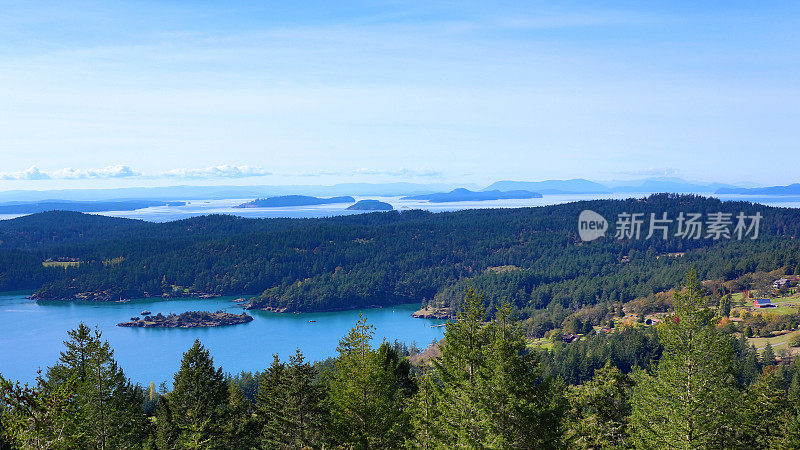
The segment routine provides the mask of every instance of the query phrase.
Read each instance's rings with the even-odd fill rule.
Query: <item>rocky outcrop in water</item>
[[[221,311],[214,312],[202,311],[190,311],[179,314],[174,314],[164,315],[160,313],[153,316],[147,316],[142,319],[119,323],[117,326],[126,327],[143,327],[180,328],[210,327],[234,325],[251,322],[254,319],[246,313],[238,314],[228,313]]]

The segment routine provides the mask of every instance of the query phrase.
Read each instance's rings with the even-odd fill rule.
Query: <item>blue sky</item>
[[[800,7],[797,2],[390,2],[224,2],[0,1],[0,189],[33,189],[190,184],[311,184],[359,181],[465,182],[486,183],[500,179],[534,180],[581,177],[600,181],[669,174],[693,180],[784,184],[796,181],[800,131]]]

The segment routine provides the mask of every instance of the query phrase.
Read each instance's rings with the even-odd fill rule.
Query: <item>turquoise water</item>
[[[443,322],[438,320],[416,319],[409,316],[418,306],[412,304],[386,308],[327,313],[281,314],[259,311],[247,311],[255,320],[246,324],[222,327],[183,329],[149,329],[117,327],[117,323],[125,321],[146,309],[154,313],[179,313],[191,310],[222,310],[239,313],[242,308],[229,297],[206,299],[142,299],[124,303],[58,302],[37,302],[25,299],[28,293],[1,293],[0,298],[0,374],[13,380],[32,381],[38,368],[44,369],[57,361],[68,331],[83,322],[90,326],[99,328],[114,350],[116,358],[128,377],[140,384],[147,385],[151,382],[171,381],[174,373],[179,369],[181,357],[197,337],[210,351],[216,364],[229,373],[262,370],[269,366],[275,352],[284,360],[298,348],[312,361],[335,355],[338,341],[355,323],[361,311],[375,327],[376,346],[382,338],[392,341],[396,339],[407,343],[416,342],[421,349],[442,336],[444,327],[430,327]]]

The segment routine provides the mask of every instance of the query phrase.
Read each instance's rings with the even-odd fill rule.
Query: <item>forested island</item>
[[[215,215],[164,223],[156,223],[67,212],[48,212],[0,222],[0,290],[35,290],[36,299],[101,298],[108,301],[145,297],[231,295],[251,297],[246,307],[295,312],[327,311],[411,303],[451,318],[459,309],[464,290],[471,286],[485,293],[485,302],[491,316],[507,300],[531,334],[540,336],[557,327],[571,311],[647,298],[674,287],[688,268],[695,267],[701,279],[727,282],[751,273],[784,270],[788,273],[800,273],[800,211],[740,202],[725,202],[712,198],[663,194],[640,199],[589,201],[533,208],[468,210],[455,212],[396,211],[316,219],[253,219]],[[619,213],[663,214],[676,218],[680,212],[762,214],[759,239],[684,239],[675,236],[676,224],[672,225],[668,238],[636,239],[614,239],[614,221]],[[583,209],[591,209],[610,220],[607,236],[591,243],[580,241],[576,219]],[[57,265],[45,261],[68,261]]]
[[[297,195],[285,195],[258,199],[238,205],[236,208],[274,207],[280,207],[303,206],[344,203],[354,203],[355,199],[350,196],[342,196],[326,198],[320,198],[311,196]]]
[[[521,199],[542,198],[540,193],[523,190],[499,191],[501,190],[477,191],[473,191],[463,188],[458,188],[449,192],[417,195],[404,197],[401,199],[408,200],[426,200],[432,203],[474,201],[482,201],[506,199]]]
[[[361,200],[345,209],[349,210],[372,211],[386,211],[393,210],[393,206],[389,203],[383,202],[376,200]]]
[[[254,319],[245,313],[240,314],[236,314],[219,311],[214,312],[204,311],[189,311],[179,314],[172,314],[164,315],[160,313],[153,315],[147,315],[143,318],[135,317],[130,321],[120,323],[116,326],[125,327],[140,327],[149,328],[153,327],[166,328],[185,328],[208,327],[226,326],[247,323]]]

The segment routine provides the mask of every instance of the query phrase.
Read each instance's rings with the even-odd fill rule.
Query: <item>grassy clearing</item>
[[[800,311],[800,294],[794,294],[773,298],[770,301],[778,307],[774,308],[760,309],[752,307],[752,299],[745,299],[745,307],[735,307],[732,311],[748,310],[752,313],[759,312],[766,314],[773,314],[782,315],[795,313]],[[734,305],[738,304],[742,298],[742,293],[737,293],[732,295]]]
[[[747,340],[758,349],[763,349],[768,342],[774,348],[789,348],[787,342],[794,336],[800,335],[800,329],[795,331],[767,338],[751,338]],[[800,353],[800,348],[790,348],[795,353]]]
[[[45,267],[59,267],[63,268],[72,267],[76,267],[80,265],[80,261],[46,261],[41,263]]]

